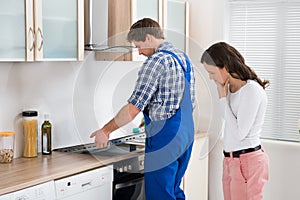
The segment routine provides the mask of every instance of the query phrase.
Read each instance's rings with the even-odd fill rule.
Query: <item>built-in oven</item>
[[[113,200],[145,200],[144,183],[144,155],[139,155],[139,156],[128,159],[122,160],[115,163],[113,163],[114,169],[113,192]]]

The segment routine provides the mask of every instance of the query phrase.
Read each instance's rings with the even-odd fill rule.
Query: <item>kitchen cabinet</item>
[[[24,61],[26,56],[25,33],[25,1],[15,0],[0,0],[0,25],[1,29],[0,46],[0,60],[7,61]],[[28,37],[33,37],[33,30],[32,27],[28,33]]]
[[[183,187],[186,197],[187,200],[207,200],[208,198],[208,136],[200,137],[195,136],[195,140],[194,143],[191,157],[187,170],[183,179]],[[202,133],[197,133],[200,134]]]
[[[150,18],[158,22],[163,28],[163,0],[132,0],[132,23],[144,18]],[[145,56],[141,55],[139,55],[137,50],[133,50],[135,51],[132,51],[133,60],[136,61],[143,61],[147,58]]]
[[[28,0],[24,1],[20,0],[9,0],[11,1],[0,0],[1,5],[0,12],[0,23],[2,31],[2,35],[0,39],[0,61],[34,61],[57,60],[83,60],[84,50],[84,34],[83,19],[84,15],[83,10],[83,4],[84,0],[66,0],[62,1],[58,0]]]
[[[189,6],[188,2],[184,1],[172,0],[165,0],[164,3],[164,23],[165,35],[168,40],[169,41],[175,46],[185,52],[188,53],[188,47],[189,25]]]
[[[136,49],[124,48],[120,48],[120,46],[132,46],[127,41],[126,37],[130,27],[136,21],[146,17],[151,18],[159,22],[164,31],[167,40],[173,43],[178,48],[187,53],[188,49],[189,19],[189,11],[188,2],[175,0],[124,0],[120,1],[116,0],[108,0],[108,40],[107,45],[110,47],[118,46],[118,49],[113,49],[96,51],[96,60],[104,60],[137,61],[142,61],[146,59],[146,57],[138,55],[138,51]]]

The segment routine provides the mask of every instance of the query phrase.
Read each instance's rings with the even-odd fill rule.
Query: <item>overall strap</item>
[[[182,60],[173,52],[166,50],[159,50],[159,52],[162,52],[167,53],[171,55],[178,61],[182,68],[184,72],[185,76],[189,83],[190,81],[190,73],[191,69],[190,65],[190,61],[186,54],[184,52],[185,60],[186,58],[187,69],[184,68],[184,64]]]

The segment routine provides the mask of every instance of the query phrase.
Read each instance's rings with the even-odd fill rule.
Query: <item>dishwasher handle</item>
[[[92,186],[92,184],[90,180],[89,182],[88,182],[81,184],[82,189],[83,188],[88,186]]]

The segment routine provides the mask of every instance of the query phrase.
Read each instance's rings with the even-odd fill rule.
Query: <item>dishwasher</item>
[[[0,200],[54,200],[55,198],[54,185],[53,181],[51,181],[43,183],[33,186],[20,190],[10,193],[2,195],[0,195]]]
[[[90,200],[97,200],[101,199],[106,200],[112,200],[112,194],[113,172],[113,168],[112,164],[107,166],[84,172],[71,176],[60,179],[54,181],[55,185],[56,197],[57,200],[81,200],[85,199]]]

